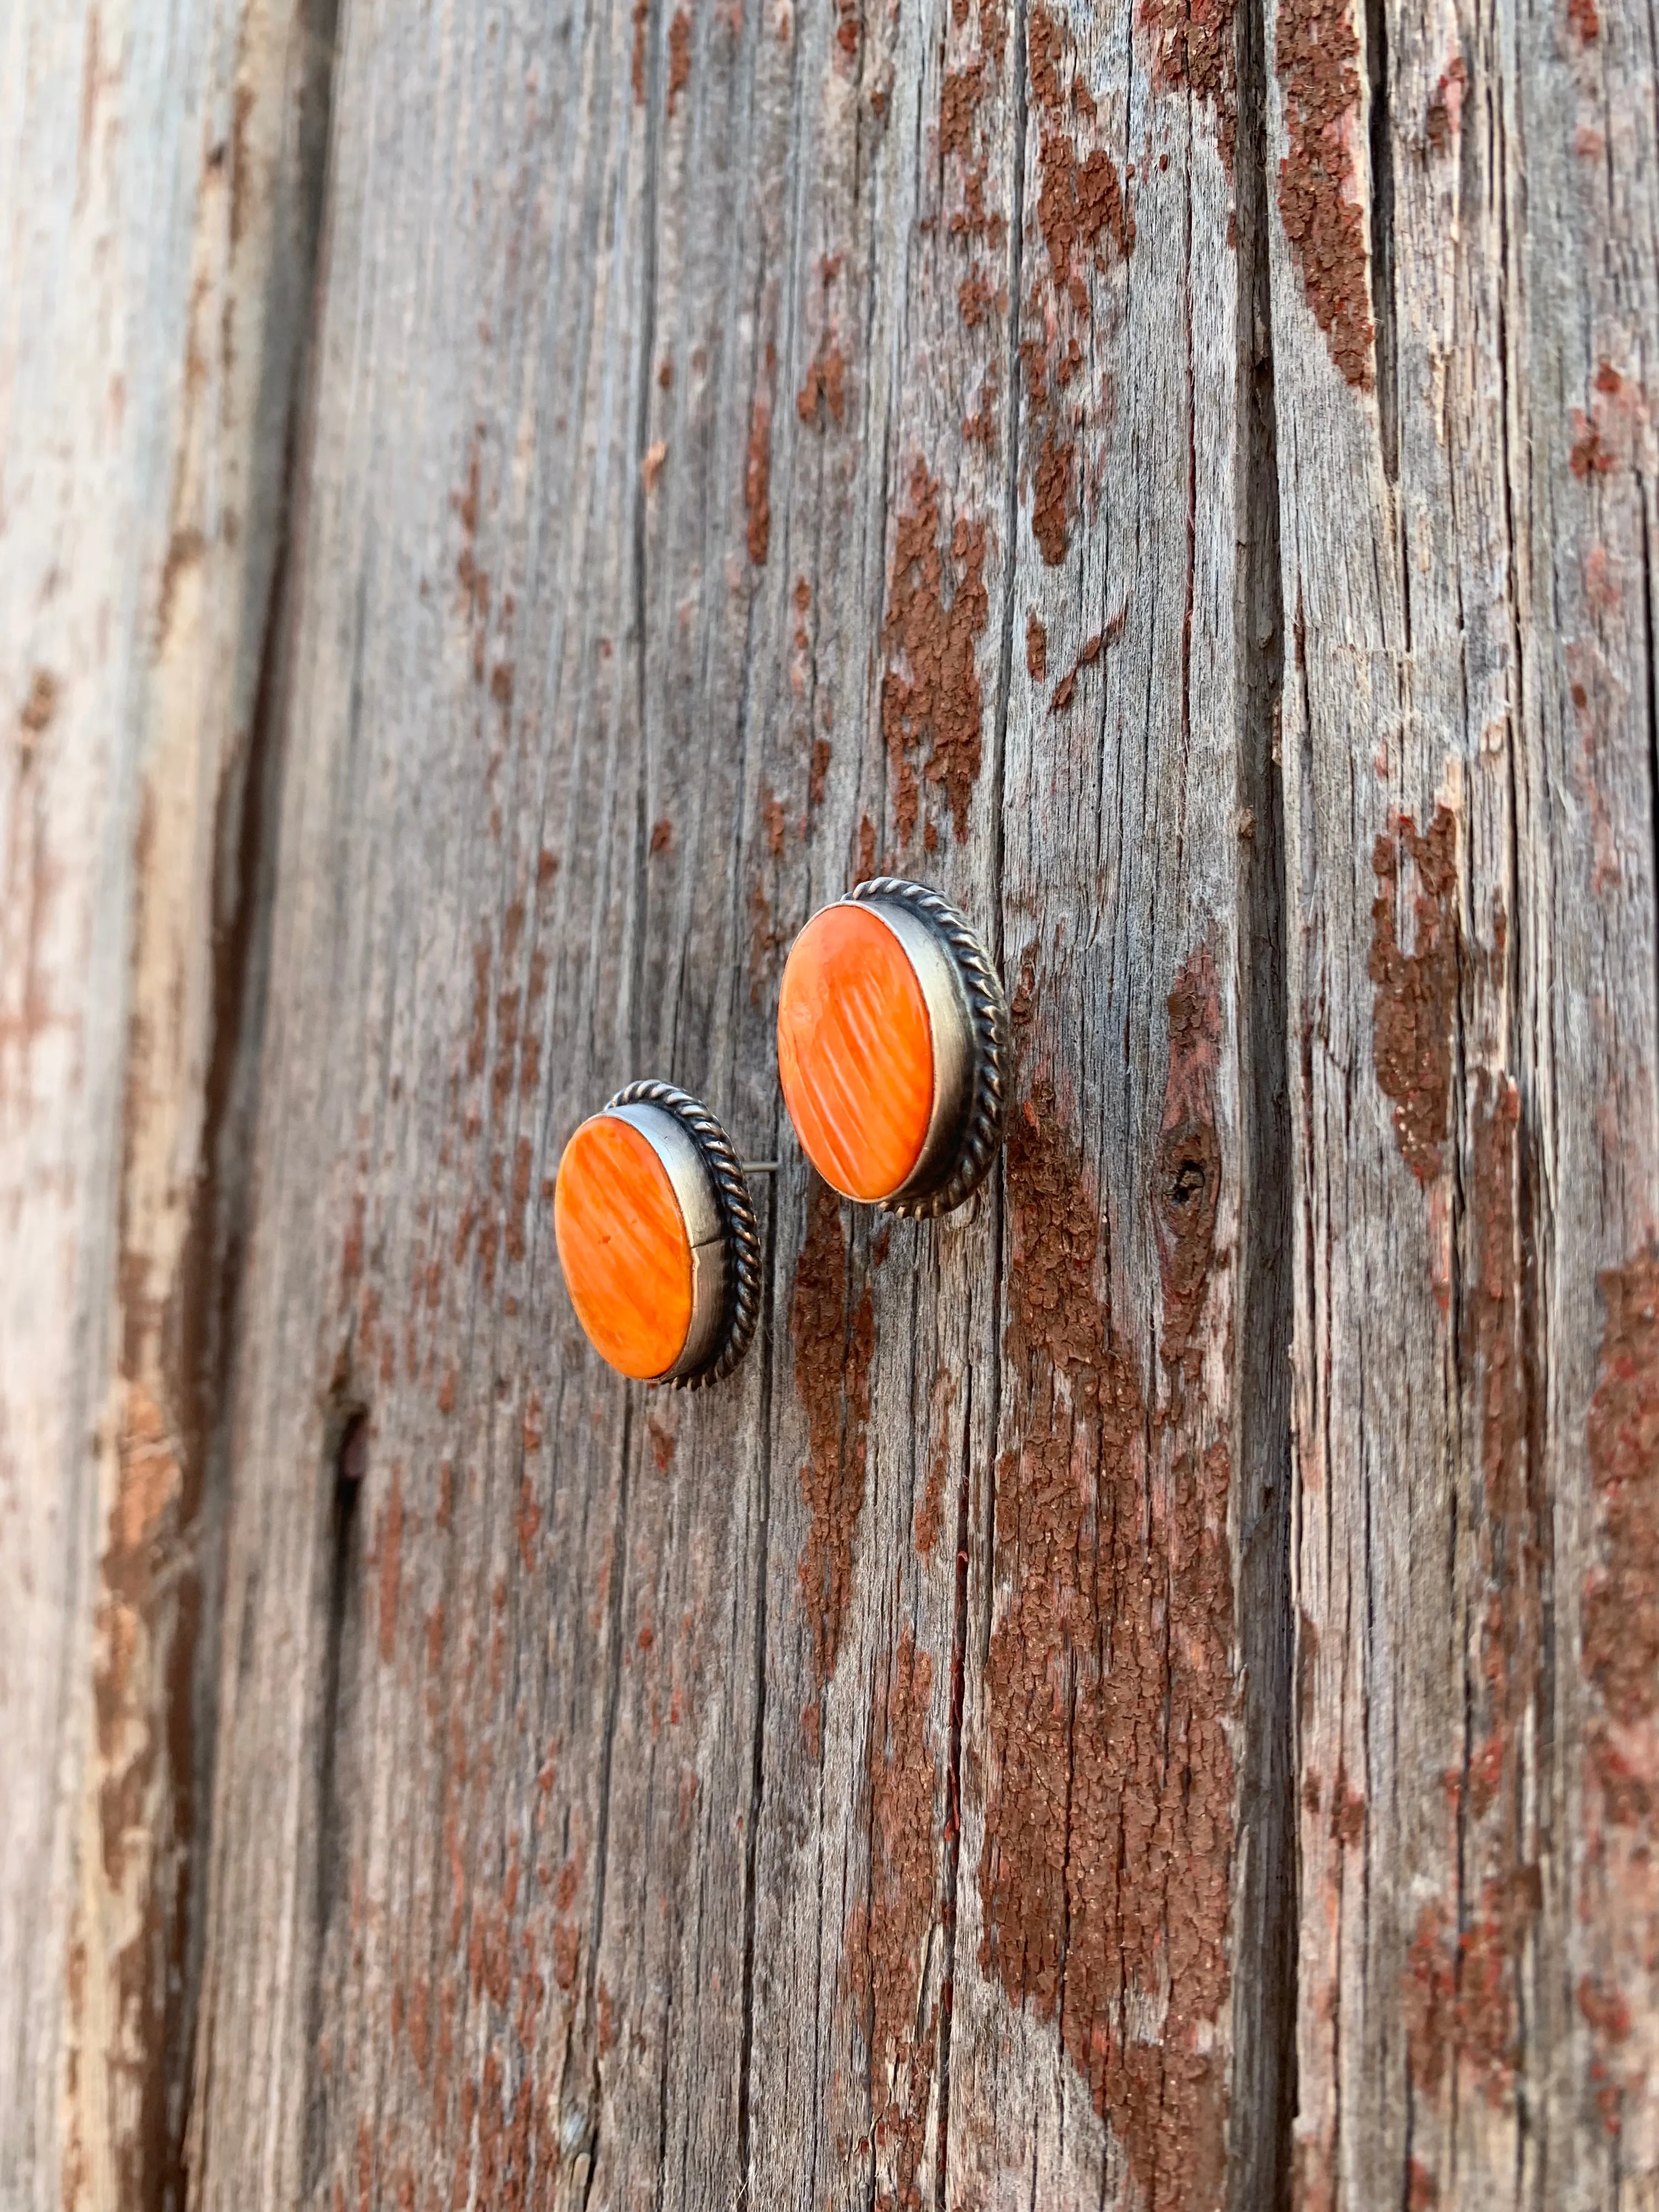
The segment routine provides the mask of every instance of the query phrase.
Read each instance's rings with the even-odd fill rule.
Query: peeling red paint
[[[814,1757],[817,1753],[822,1698],[833,1675],[852,1594],[854,1543],[864,1503],[870,1397],[869,1370],[873,1352],[873,1309],[867,1285],[849,1313],[848,1257],[839,1198],[815,1176],[809,1202],[807,1231],[795,1272],[790,1315],[796,1392],[807,1418],[810,1451],[799,1479],[811,1522],[797,1572],[811,1638],[815,1696],[802,1718]]]
[[[1591,1402],[1587,1432],[1591,1478],[1602,1531],[1602,1558],[1584,1590],[1583,1668],[1610,1719],[1622,1729],[1651,1720],[1659,1708],[1659,1257],[1647,1255],[1600,1277],[1606,1317],[1597,1387]]]
[[[1593,2035],[1590,2079],[1605,2130],[1617,2136],[1650,2097],[1650,2034],[1632,2040],[1633,2026],[1648,2021],[1650,1962],[1659,1944],[1659,1876],[1653,1845],[1656,1807],[1659,1807],[1659,1252],[1650,1249],[1599,1278],[1605,1321],[1597,1382],[1587,1419],[1587,1447],[1595,1513],[1595,1560],[1584,1589],[1582,1662],[1592,1698],[1585,1752],[1580,1912],[1594,1971],[1580,1980],[1578,2002]]]
[[[1127,259],[1134,240],[1134,225],[1125,203],[1115,165],[1103,150],[1096,149],[1079,162],[1073,143],[1060,132],[1045,132],[1042,143],[1042,181],[1036,209],[1056,293],[1067,293],[1080,266],[1101,253],[1103,240],[1114,247],[1119,259]]]
[[[1028,673],[1034,681],[1040,683],[1046,679],[1047,671],[1048,637],[1044,624],[1034,611],[1028,614],[1026,634],[1026,664]]]
[[[999,1975],[1012,2002],[1056,2023],[1062,2046],[1123,2146],[1141,2191],[1165,2212],[1207,2212],[1223,2201],[1227,2080],[1212,2033],[1229,1991],[1227,1935],[1234,1783],[1226,1725],[1232,1707],[1231,1565],[1225,1534],[1230,1473],[1224,1449],[1200,1446],[1178,1320],[1163,1345],[1169,1407],[1152,1419],[1133,1358],[1111,1321],[1097,1198],[1063,1131],[1060,1102],[1039,1079],[1006,1140],[1012,1245],[1006,1359],[1024,1386],[1023,1441],[998,1467],[995,1535],[999,1605],[986,1672],[991,1757],[980,1890],[984,1917],[981,1967]],[[1203,1111],[1211,1048],[1207,1012],[1175,1047],[1166,1110],[1174,1128]],[[1210,1263],[1188,1247],[1178,1279],[1200,1278]],[[1207,992],[1200,956],[1185,972],[1201,1006]],[[1153,1480],[1158,1447],[1167,1451],[1167,1481]]]
[[[635,0],[632,13],[631,86],[635,104],[642,106],[645,97],[646,45],[649,19],[649,0]]]
[[[1543,1717],[1542,1528],[1528,1452],[1526,1263],[1519,1218],[1522,1127],[1519,1091],[1505,1076],[1479,1070],[1472,1099],[1467,1235],[1470,1264],[1463,1279],[1458,1330],[1470,1353],[1477,1397],[1480,1504],[1470,1534],[1475,1565],[1475,1668],[1468,1691],[1472,1741],[1464,1764],[1448,1776],[1452,1805],[1458,1817],[1464,1893],[1460,1922],[1444,1899],[1432,1899],[1420,1910],[1407,1965],[1404,1995],[1413,2079],[1431,2097],[1455,2072],[1459,2096],[1479,2094],[1495,2107],[1507,2107],[1515,2093],[1525,1959],[1543,1896],[1535,1844],[1528,1842],[1528,1801],[1536,1793],[1528,1751]]]
[[[1468,70],[1461,55],[1454,54],[1439,76],[1428,106],[1425,125],[1426,143],[1434,152],[1443,152],[1460,130],[1462,103],[1468,82]]]
[[[1282,0],[1278,16],[1275,58],[1289,149],[1279,164],[1278,201],[1291,252],[1303,278],[1304,295],[1341,375],[1357,389],[1369,390],[1374,382],[1374,325],[1370,313],[1369,256],[1355,155],[1361,128],[1360,43],[1351,17],[1349,0]]]
[[[1196,1381],[1196,1334],[1209,1283],[1221,1182],[1220,1149],[1215,1127],[1215,1091],[1220,1068],[1222,1018],[1219,988],[1212,951],[1206,943],[1182,965],[1168,999],[1170,1054],[1164,1109],[1153,1170],[1154,1208],[1162,1279],[1164,1356],[1188,1361],[1189,1379]]]
[[[821,428],[830,419],[839,427],[845,423],[847,362],[838,343],[832,337],[822,340],[809,367],[796,403],[798,416],[805,424]]]
[[[747,519],[746,542],[750,562],[756,567],[764,566],[769,549],[770,517],[769,494],[771,420],[776,362],[775,346],[769,341],[765,356],[765,376],[754,395],[745,465],[744,499]]]
[[[1419,834],[1410,816],[1399,817],[1395,835],[1376,839],[1371,863],[1380,887],[1372,908],[1373,937],[1367,969],[1373,985],[1374,1065],[1382,1091],[1395,1103],[1394,1126],[1401,1156],[1420,1182],[1433,1182],[1442,1172],[1449,1111],[1453,1032],[1457,992],[1456,824],[1449,810],[1441,805],[1426,834]],[[1404,865],[1408,860],[1417,873],[1413,949],[1403,950],[1397,915]]]
[[[913,1520],[913,1539],[917,1553],[925,1558],[930,1555],[942,1530],[951,1437],[948,1422],[949,1410],[955,1398],[955,1376],[942,1364],[936,1370],[930,1397],[930,1419],[935,1437],[929,1456],[923,1495]]]
[[[682,8],[677,10],[671,22],[669,32],[669,70],[666,97],[667,114],[672,118],[678,96],[689,82],[690,72],[690,20],[685,9]]]
[[[940,549],[940,488],[919,458],[913,465],[908,503],[898,516],[884,629],[888,663],[881,690],[882,729],[896,787],[895,814],[900,843],[909,843],[920,810],[912,759],[925,739],[929,746],[922,775],[945,794],[957,842],[966,837],[969,805],[981,768],[983,699],[976,659],[977,643],[988,627],[988,595],[984,579],[988,533],[986,523],[959,516],[949,538],[952,589],[945,604],[945,561]]]
[[[884,1696],[878,1686],[869,1717],[867,1761],[870,1857],[867,1898],[853,1906],[845,1937],[844,1964],[870,2065],[878,2212],[909,2212],[923,2204],[927,2112],[933,2071],[937,2007],[922,2018],[920,2006],[938,1893],[939,1854],[936,1833],[937,1765],[927,1729],[933,1665],[908,1626],[900,1636]]]
[[[1237,35],[1234,0],[1140,0],[1136,21],[1154,43],[1152,71],[1154,83],[1165,93],[1189,94],[1212,111],[1216,120],[1218,142],[1229,185],[1232,183],[1237,132]]]

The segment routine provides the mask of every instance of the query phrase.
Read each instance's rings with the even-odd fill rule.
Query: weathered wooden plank
[[[240,1044],[259,930],[244,830],[261,777],[262,684],[276,612],[290,410],[306,318],[325,110],[328,23],[302,4],[149,9],[101,3],[82,9],[6,9],[0,22],[0,1610],[7,1621],[0,1680],[0,2200],[9,2206],[182,2204],[182,2137],[201,1901],[214,1631],[215,1423],[224,1363],[223,1254],[236,1235]]]
[[[1283,1790],[1267,1787],[1285,1683],[1283,1367],[1286,1334],[1268,1103],[1281,1065],[1280,1000],[1255,939],[1277,930],[1278,816],[1268,802],[1275,583],[1249,509],[1272,453],[1253,404],[1261,216],[1258,140],[1238,150],[1237,94],[1260,70],[1234,15],[1032,8],[1023,28],[1028,89],[1018,327],[1023,371],[1014,627],[1004,789],[1003,927],[1023,1069],[1009,1144],[997,1457],[977,1469],[965,1517],[972,1554],[951,2162],[953,2203],[1253,2204],[1277,2197],[1284,2154]]]
[[[1650,468],[1644,400],[1654,328],[1651,23],[1618,10],[1357,12],[1279,0],[1272,131],[1281,217],[1273,288],[1289,656],[1284,700],[1296,1131],[1300,1855],[1297,2198],[1309,2205],[1646,2203],[1658,2166],[1651,2098],[1651,1486],[1646,1269],[1655,1200]]]
[[[1213,115],[1231,89],[1163,51],[1115,90],[1109,40],[988,8],[915,15],[650,9],[531,23],[356,11],[345,32],[273,969],[242,1367],[198,2154],[206,2201],[386,2200],[964,2203],[1175,2187],[1218,2202],[1225,2140],[1244,2188],[1272,2185],[1278,2108],[1252,2086],[1229,2130],[1234,1968],[1260,2081],[1276,2082],[1283,1990],[1247,1962],[1274,1926],[1270,1759],[1284,1622],[1273,1255],[1234,1221],[1247,1159],[1267,1160],[1276,1008],[1249,933],[1273,934],[1274,830],[1265,791],[1273,612],[1236,544],[1266,443],[1249,410],[1259,210],[1241,192],[1237,252]],[[943,1228],[872,1223],[808,1186],[778,1115],[770,1021],[781,948],[813,906],[884,860],[937,881],[1030,961],[1024,1089],[1069,1164],[1062,1219],[1022,1136],[1012,1247],[997,1192]],[[1182,1859],[1127,1984],[1077,2023],[1014,1955],[1022,1838],[1008,1626],[1050,1563],[993,1534],[992,1482],[1048,1512],[1055,1388],[1097,1392],[1104,1358],[1140,1392],[1134,1437],[1079,1421],[1080,1480],[1120,1445],[1147,1538],[1091,1509],[1080,1542],[1117,1546],[1112,1593],[1065,1630],[1086,1752],[1111,1606],[1194,1648],[1132,1669],[1154,1705],[1192,1669],[1171,1746],[1142,1741],[1123,1831],[1163,1819]],[[617,1081],[666,1073],[723,1112],[742,1151],[785,1158],[770,1207],[769,1323],[739,1381],[704,1400],[632,1397],[583,1354],[556,1278],[543,1200],[562,1137]],[[1048,1293],[1033,1237],[1058,1237],[1087,1289],[1100,1218],[1125,1224],[1106,1350],[1032,1347]],[[1097,2020],[1142,2064],[1171,2002],[1180,2060],[1127,2111],[1100,2094]],[[1185,817],[1178,868],[1115,793],[1149,686],[1159,704],[1137,775]],[[1110,900],[1114,872],[1136,887],[1106,987],[1052,926]],[[1116,1118],[1072,1125],[1126,1018],[1146,1026]],[[1200,1146],[1198,1244],[1152,1195],[1180,1134]],[[1137,558],[1099,520],[1120,501],[1170,576],[1112,625]],[[1207,2071],[1211,2162],[1169,2177],[1192,2069]],[[1158,185],[1139,295],[1131,289],[1127,146]],[[1086,342],[1091,422],[1067,463],[1069,351],[1049,317]],[[1079,1856],[1074,1907],[1112,1942],[1108,1856]],[[1024,675],[1034,608],[1079,665]],[[1179,343],[1137,337],[1132,298]],[[1072,599],[1101,599],[1095,653]]]

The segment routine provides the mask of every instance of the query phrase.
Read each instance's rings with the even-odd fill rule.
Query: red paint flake
[[[865,814],[860,819],[858,835],[858,849],[854,883],[865,881],[876,873],[877,836],[875,826],[868,816]]]
[[[1212,2039],[1230,1983],[1226,1949],[1235,1778],[1225,1729],[1231,1710],[1231,1578],[1225,1537],[1230,1474],[1224,1449],[1197,1446],[1203,1408],[1188,1406],[1180,1348],[1167,1344],[1170,1482],[1150,1492],[1152,1425],[1131,1352],[1116,1334],[1104,1296],[1099,1197],[1066,1139],[1059,1101],[1041,1081],[1011,1127],[1006,1150],[1012,1242],[1007,1359],[1024,1383],[1024,1443],[999,1468],[994,1534],[1000,1605],[986,1671],[991,1767],[979,1887],[984,1912],[981,1968],[997,1972],[1013,2003],[1056,2024],[1063,2048],[1125,2150],[1141,2193],[1164,2212],[1209,2212],[1224,2201],[1226,2079]],[[1188,1053],[1173,1097],[1203,1085]]]
[[[1586,1584],[1583,1665],[1611,1719],[1623,1728],[1651,1720],[1659,1708],[1659,1256],[1648,1255],[1599,1279],[1606,1314],[1598,1384],[1589,1408],[1587,1433],[1591,1478],[1602,1531],[1602,1559]]]
[[[1373,382],[1375,327],[1370,313],[1368,250],[1353,151],[1360,127],[1359,41],[1350,16],[1348,0],[1284,0],[1278,15],[1276,59],[1290,151],[1280,161],[1278,199],[1291,250],[1302,276],[1304,294],[1340,374],[1354,387],[1369,391]]]
[[[994,295],[991,287],[981,270],[975,269],[962,283],[958,290],[959,315],[964,327],[972,331],[988,319]]]
[[[690,70],[690,21],[685,10],[680,8],[672,18],[669,32],[669,72],[667,89],[667,113],[671,118],[674,114],[678,96],[689,82]]]
[[[653,1413],[647,1419],[647,1431],[650,1443],[653,1464],[658,1473],[665,1474],[672,1465],[677,1445],[677,1437],[674,1431],[659,1414]]]
[[[644,104],[646,45],[649,14],[649,0],[634,0],[632,16],[631,85],[635,105]]]
[[[836,30],[835,41],[843,65],[850,67],[857,63],[861,40],[861,27],[857,0],[836,0]]]
[[[808,799],[809,809],[815,810],[823,804],[832,755],[830,744],[826,738],[814,740],[810,763]]]
[[[1566,17],[1569,28],[1581,43],[1588,44],[1595,41],[1600,36],[1601,20],[1596,0],[1567,0]]]
[[[919,458],[913,465],[908,507],[898,516],[884,635],[889,660],[881,690],[882,729],[896,785],[895,817],[901,844],[910,842],[919,808],[911,758],[925,739],[929,748],[923,773],[929,783],[944,789],[958,842],[967,835],[969,808],[981,768],[983,702],[975,649],[988,624],[988,596],[984,580],[987,525],[958,517],[951,534],[951,596],[945,605],[945,560],[940,550],[940,489]]]
[[[1212,951],[1205,944],[1179,969],[1167,1002],[1170,1054],[1153,1175],[1154,1210],[1162,1282],[1164,1355],[1187,1362],[1189,1380],[1196,1381],[1199,1351],[1194,1340],[1208,1291],[1221,1179],[1220,1150],[1215,1126],[1215,1090],[1220,1063],[1222,1017],[1219,989]]]
[[[1048,642],[1046,629],[1039,616],[1033,611],[1028,614],[1026,634],[1026,665],[1029,676],[1036,682],[1040,683],[1046,679]]]
[[[649,839],[649,850],[653,856],[669,851],[672,842],[672,825],[666,817],[659,819],[653,824]]]
[[[1430,100],[1425,120],[1425,135],[1428,144],[1436,152],[1443,151],[1459,129],[1462,101],[1468,82],[1468,72],[1462,57],[1454,55],[1440,76]]]
[[[1400,817],[1395,836],[1378,836],[1371,863],[1380,887],[1372,908],[1373,937],[1367,969],[1373,985],[1374,1063],[1381,1089],[1395,1103],[1394,1125],[1401,1155],[1419,1182],[1431,1182],[1441,1173],[1449,1108],[1452,1046],[1457,988],[1456,837],[1455,817],[1440,805],[1426,834],[1419,834],[1411,817]],[[1396,914],[1403,866],[1408,860],[1416,871],[1415,944],[1409,954],[1401,948]]]
[[[1075,447],[1070,441],[1060,441],[1051,428],[1044,433],[1034,475],[1031,519],[1033,534],[1046,563],[1052,566],[1063,562],[1068,545],[1069,515],[1073,499]],[[1063,698],[1057,692],[1054,705],[1062,708],[1069,703],[1074,684],[1074,671],[1072,678],[1062,679]]]
[[[1136,20],[1155,46],[1151,71],[1155,86],[1166,93],[1189,94],[1211,108],[1216,119],[1219,149],[1230,186],[1232,181],[1237,115],[1237,40],[1234,0],[1140,0]]]
[[[934,2058],[937,2010],[919,2022],[917,2000],[935,1918],[939,1871],[936,1826],[937,1765],[927,1729],[933,1675],[933,1662],[907,1627],[899,1639],[884,1696],[878,1686],[869,1720],[867,1765],[871,1852],[868,1896],[854,1905],[846,1932],[844,1969],[869,2061],[878,2208],[921,2207],[926,2176],[927,2118]]]
[[[966,168],[973,163],[977,113],[984,92],[985,63],[981,58],[963,68],[947,72],[941,88],[939,139],[941,159],[954,154]]]
[[[764,566],[769,548],[770,511],[769,507],[770,436],[772,413],[772,389],[776,362],[775,346],[768,342],[764,383],[757,389],[753,403],[745,466],[744,498],[748,520],[747,546],[750,561],[756,567]]]
[[[521,1564],[526,1575],[533,1574],[536,1565],[535,1539],[541,1523],[542,1514],[528,1477],[520,1480],[518,1507],[514,1524]]]
[[[1031,7],[1028,24],[1028,52],[1031,90],[1039,107],[1052,117],[1063,113],[1064,103],[1058,66],[1068,50],[1069,40],[1065,28],[1049,10],[1039,3]]]
[[[1437,2094],[1453,2062],[1467,2068],[1473,2085],[1494,2108],[1504,2106],[1513,2094],[1517,2049],[1517,2014],[1514,1993],[1515,1962],[1525,1919],[1536,1916],[1542,1897],[1534,1870],[1532,1880],[1510,1886],[1491,1881],[1482,1883],[1467,1926],[1458,1932],[1443,1903],[1432,1899],[1419,1913],[1410,1945],[1401,1990],[1412,2079],[1431,2097]]]
[[[1630,2007],[1620,1992],[1601,1990],[1589,1975],[1581,1978],[1577,1995],[1580,2010],[1601,2042],[1617,2044],[1627,2039],[1632,2024]]]
[[[955,1378],[942,1364],[936,1371],[932,1393],[932,1422],[935,1438],[930,1455],[923,1496],[914,1517],[913,1537],[917,1553],[925,1558],[930,1555],[942,1530],[950,1444],[947,1415],[955,1395]]]
[[[1134,242],[1134,224],[1126,207],[1116,168],[1104,150],[1096,149],[1079,163],[1073,141],[1061,132],[1044,132],[1042,145],[1042,179],[1037,210],[1056,290],[1066,290],[1072,280],[1075,264],[1101,252],[1103,238],[1109,241],[1120,259],[1127,259]]]
[[[1574,476],[1581,480],[1610,472],[1615,465],[1615,455],[1602,440],[1600,426],[1579,410],[1575,410],[1576,437],[1570,453],[1570,466]]]
[[[1407,1970],[1407,2002],[1414,2072],[1432,2094],[1450,2062],[1467,2087],[1498,2106],[1512,2096],[1522,1963],[1542,1899],[1539,1869],[1528,1855],[1527,1805],[1532,1788],[1526,1747],[1536,1732],[1543,1690],[1540,1505],[1528,1477],[1525,1261],[1518,1221],[1520,1095],[1508,1078],[1481,1069],[1474,1079],[1471,1122],[1466,1267],[1459,1336],[1473,1348],[1482,1504],[1471,1529],[1476,1574],[1476,1647],[1469,1690],[1475,1740],[1463,1767],[1447,1775],[1451,1807],[1461,1813],[1465,1882],[1478,1901],[1453,1945],[1450,1913],[1437,1900],[1420,1917]]]
[[[838,426],[844,424],[846,410],[846,361],[838,343],[830,337],[821,341],[796,400],[797,413],[801,422],[823,429],[831,419]]]
[[[797,1572],[811,1638],[816,1696],[804,1717],[810,1747],[817,1756],[821,1698],[833,1675],[852,1591],[854,1548],[865,1497],[874,1313],[867,1285],[849,1314],[848,1261],[840,1200],[815,1176],[809,1202],[807,1230],[795,1273],[790,1313],[796,1392],[808,1421],[809,1453],[799,1478],[810,1522]]]
[[[762,882],[757,879],[750,894],[750,932],[749,958],[751,1006],[759,1006],[762,990],[773,969],[775,954],[787,934],[774,926],[770,902]]]

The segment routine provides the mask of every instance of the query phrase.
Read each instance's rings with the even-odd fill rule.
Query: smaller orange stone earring
[[[781,983],[778,1019],[779,1075],[790,1119],[813,1167],[842,1194],[900,1215],[935,1216],[962,1206],[983,1180],[1000,1145],[1005,1113],[1010,1017],[1002,984],[983,945],[957,909],[930,888],[898,878],[875,877],[813,916],[791,947]]]
[[[562,1155],[553,1198],[556,1243],[568,1291],[588,1340],[610,1364],[629,1377],[682,1388],[702,1388],[729,1375],[744,1354],[754,1334],[759,1304],[761,1248],[743,1171],[720,1126],[699,1102],[667,1083],[644,1079],[629,1085],[574,1131]]]

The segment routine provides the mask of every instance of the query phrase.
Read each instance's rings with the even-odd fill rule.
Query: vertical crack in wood
[[[351,1463],[365,1437],[367,1415],[360,1409],[346,1412],[331,1428],[325,1465],[331,1480],[324,1678],[320,1695],[319,1764],[313,1899],[314,1942],[307,2006],[308,2075],[304,2112],[304,2176],[307,2197],[320,2190],[327,2154],[327,2088],[319,2055],[324,2039],[328,1938],[333,1912],[343,1893],[345,1815],[338,1784],[337,1749],[343,1723],[341,1705],[347,1620],[352,1594],[360,1585],[359,1511],[362,1486],[362,1468]]]
[[[248,587],[262,595],[257,679],[244,751],[228,761],[216,801],[210,1002],[197,1186],[179,1272],[173,1324],[185,1486],[182,1519],[193,1537],[189,1617],[182,1618],[166,1691],[173,1829],[185,1853],[166,1966],[161,2039],[155,2048],[162,2121],[143,2203],[182,2209],[205,2157],[198,2100],[208,2071],[197,2042],[206,1941],[206,1893],[217,1713],[230,1445],[228,1412],[251,1219],[250,1157],[266,1006],[295,584],[309,460],[317,331],[306,321],[271,347],[261,374],[277,396],[281,443],[269,570],[252,563]],[[320,289],[340,0],[307,0],[300,15],[301,41],[295,108],[294,210],[286,257],[279,253],[270,279],[270,313],[313,313]],[[346,1484],[343,1520],[337,1496],[323,1751],[328,1761],[338,1681],[337,1581],[343,1550],[349,1545],[356,1485]],[[332,1766],[323,1787],[325,1817]],[[319,1847],[319,1882],[328,1859]]]
[[[1265,8],[1239,9],[1239,92],[1235,185],[1238,289],[1240,509],[1245,524],[1235,598],[1235,632],[1240,662],[1240,1014],[1243,1139],[1238,1375],[1237,1601],[1245,1738],[1240,1809],[1243,1869],[1232,1913],[1237,1942],[1229,2200],[1233,2212],[1267,2212],[1291,2203],[1296,2036],[1296,1828],[1291,1586],[1290,1015],[1285,808],[1279,743],[1285,623],[1280,561],[1276,411],[1267,228],[1272,199],[1267,167],[1267,30]]]
[[[1391,486],[1399,481],[1396,321],[1394,297],[1393,242],[1395,201],[1387,11],[1388,0],[1365,0],[1365,40],[1369,92],[1370,293],[1380,441],[1385,473]]]

